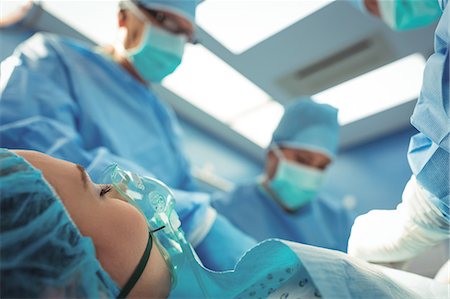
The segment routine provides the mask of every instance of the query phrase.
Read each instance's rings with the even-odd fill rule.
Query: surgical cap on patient
[[[118,293],[118,288],[109,276],[101,267],[95,256],[95,251],[91,239],[82,236],[70,218],[62,203],[53,190],[43,178],[41,173],[30,165],[24,159],[5,149],[0,149],[0,204],[1,210],[0,225],[1,279],[0,298],[36,298],[41,297],[64,298],[88,298],[115,297]]]
[[[197,0],[137,0],[138,3],[143,6],[150,9],[170,12],[184,17],[188,20],[193,24],[195,23],[195,13],[196,7],[199,1]]]
[[[301,98],[286,105],[284,113],[277,127],[273,133],[271,147],[276,145],[296,149],[303,149],[323,153],[332,159],[336,154],[339,137],[339,126],[337,118],[337,109],[327,104],[320,104],[315,102],[309,98]]]

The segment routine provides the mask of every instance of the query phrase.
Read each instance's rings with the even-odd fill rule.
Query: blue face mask
[[[187,38],[183,35],[175,35],[157,27],[147,24],[146,25],[140,45],[137,47],[126,51],[127,56],[142,77],[148,81],[157,83],[175,70],[181,62]]]
[[[408,30],[423,27],[430,24],[436,20],[441,16],[442,12],[437,0],[432,0],[379,0],[378,3],[379,8],[382,19],[394,30]]]
[[[324,175],[323,171],[310,167],[304,166],[286,159],[278,148],[274,148],[274,152],[278,158],[278,164],[276,172],[269,184],[270,189],[276,196],[276,200],[286,209],[290,211],[295,211],[315,198],[323,183]]]
[[[127,1],[123,3],[131,12],[145,24],[145,28],[139,46],[134,48],[125,50],[125,55],[133,64],[139,73],[146,81],[158,83],[168,75],[172,73],[178,66],[181,62],[187,40],[186,36],[182,34],[177,35],[155,26],[149,22],[147,18],[132,1]]]
[[[108,181],[126,200],[137,208],[146,218],[152,235],[159,250],[164,258],[171,272],[172,282],[170,297],[177,298],[233,298],[250,294],[266,297],[268,293],[276,290],[300,270],[301,264],[296,254],[281,242],[276,240],[272,240],[262,243],[250,251],[242,258],[233,271],[217,272],[206,269],[201,263],[191,246],[187,241],[181,228],[179,219],[174,209],[175,201],[172,193],[164,184],[154,179],[137,175],[128,171],[125,171],[114,165],[107,170]]]

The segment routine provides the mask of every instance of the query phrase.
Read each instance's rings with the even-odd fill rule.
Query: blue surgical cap
[[[137,0],[136,2],[145,7],[150,9],[170,12],[184,17],[188,20],[193,24],[195,23],[195,13],[196,7],[199,1],[200,0]]]
[[[339,137],[339,126],[337,118],[338,109],[326,104],[320,104],[315,102],[309,98],[301,98],[285,106],[284,114],[273,134],[271,146],[277,145],[290,148],[311,150],[322,153],[333,159],[336,154]]]
[[[5,149],[0,149],[0,206],[1,210],[0,225],[1,279],[0,298],[37,298],[42,297],[63,298],[109,298],[117,296],[118,288],[109,276],[102,268],[96,258],[93,244],[90,238],[83,237],[70,218],[61,201],[52,189],[43,178],[41,173],[30,165],[24,159]]]

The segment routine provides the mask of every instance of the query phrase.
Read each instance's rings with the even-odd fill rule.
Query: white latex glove
[[[371,262],[376,262],[380,263],[405,261],[410,259],[423,252],[427,249],[450,237],[449,222],[442,214],[436,206],[430,201],[434,196],[418,184],[413,175],[406,185],[402,197],[402,202],[397,206],[396,210],[374,210],[364,215],[357,217],[353,225],[348,245],[348,253],[353,256],[358,257]]]

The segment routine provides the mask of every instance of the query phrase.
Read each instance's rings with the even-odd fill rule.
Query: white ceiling
[[[239,54],[261,42],[289,26],[309,15],[333,1],[334,0],[299,0],[295,1],[289,0],[247,0],[243,1],[235,0],[209,0],[201,3],[197,9],[197,24],[235,54]]]

